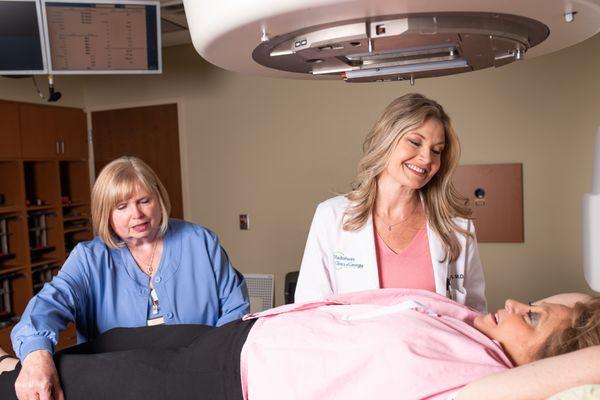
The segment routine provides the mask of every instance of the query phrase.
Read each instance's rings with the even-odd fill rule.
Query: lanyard
[[[159,308],[159,302],[158,297],[154,288],[151,288],[150,293],[150,294],[152,301],[152,314],[154,315],[158,314]]]

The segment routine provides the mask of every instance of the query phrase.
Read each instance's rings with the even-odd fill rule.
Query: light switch
[[[240,214],[239,217],[239,222],[240,230],[249,230],[249,218],[247,214]]]

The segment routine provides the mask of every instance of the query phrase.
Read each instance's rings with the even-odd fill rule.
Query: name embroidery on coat
[[[361,263],[357,262],[355,257],[350,257],[345,255],[341,252],[337,251],[333,253],[334,263],[336,270],[347,269],[361,269],[365,266]]]

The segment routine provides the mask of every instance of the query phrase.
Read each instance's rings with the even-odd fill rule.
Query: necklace
[[[405,217],[399,221],[392,224],[388,224],[388,223],[384,221],[383,216],[380,215],[376,213],[374,214],[387,226],[387,230],[391,232],[393,227],[400,224],[404,222],[413,214],[417,207],[418,202],[417,204],[416,202],[415,204],[410,212],[411,213],[408,213],[406,217]]]
[[[143,270],[142,264],[146,266],[146,270],[145,272],[148,276],[152,276],[153,272],[154,272],[153,267],[153,262],[157,245],[159,240],[155,240],[154,242],[150,260],[149,263],[142,259],[140,255],[136,255],[134,251],[130,248],[131,253],[134,258],[134,259]]]

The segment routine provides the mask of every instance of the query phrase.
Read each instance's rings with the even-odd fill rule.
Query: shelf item
[[[12,280],[17,277],[22,275],[18,272],[11,272],[13,273],[0,275],[0,322],[10,321],[15,315],[13,308],[13,299],[12,297],[13,293],[12,284]]]
[[[26,247],[24,247],[26,234],[23,230],[25,222],[23,216],[20,212],[13,212],[0,215],[0,270],[20,266],[26,263]]]

